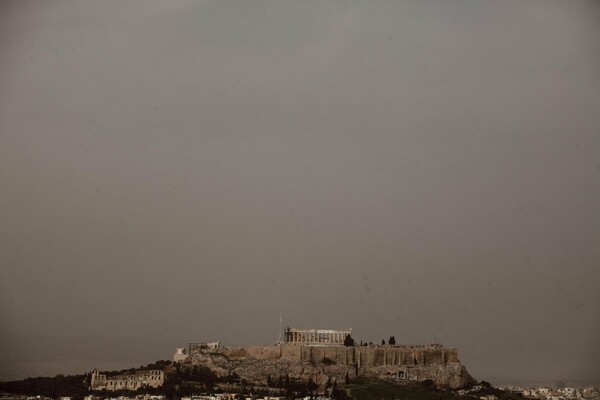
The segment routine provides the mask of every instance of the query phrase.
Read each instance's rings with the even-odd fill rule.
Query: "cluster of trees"
[[[210,389],[218,382],[227,378],[219,379],[209,368],[202,366],[194,366],[190,368],[183,368],[178,363],[173,370],[171,361],[157,361],[157,362],[136,368],[109,371],[105,373],[108,377],[146,370],[165,370],[169,369],[173,372],[165,373],[165,384],[160,388],[142,387],[134,391],[129,390],[109,391],[95,391],[98,395],[107,397],[132,396],[139,394],[148,394],[165,395],[170,399],[176,395],[180,396],[197,393],[199,388]],[[84,396],[88,394],[90,383],[90,373],[78,375],[32,378],[28,378],[20,381],[0,382],[0,392],[10,393],[22,395],[38,395],[56,398],[62,396],[69,396],[76,400],[82,400]]]
[[[330,376],[325,386],[326,387],[326,391],[325,395],[330,395],[328,396],[332,398],[338,400],[348,400],[352,399],[348,395],[346,391],[337,387],[337,382],[335,381],[332,382]],[[349,382],[349,377],[346,372],[346,384],[350,383]]]
[[[391,345],[395,345],[396,343],[395,337],[394,336],[390,336],[389,341],[388,339],[388,344]],[[382,345],[385,345],[385,340],[382,339]]]
[[[355,345],[355,342],[353,338],[348,334],[345,339],[343,344],[347,347],[351,347]],[[388,342],[389,345],[395,345],[396,343],[395,336],[390,336]],[[360,345],[360,346],[364,346],[373,345],[373,343],[371,342],[364,342],[364,344],[361,340]],[[385,345],[386,343],[384,339],[382,339],[381,344],[381,345]]]
[[[56,398],[62,396],[70,396],[76,400],[81,400],[88,392],[88,383],[86,375],[73,375],[69,376],[59,375],[53,378],[47,377],[29,378],[20,381],[0,382],[0,392],[17,394],[22,395],[38,395]]]
[[[318,388],[319,386],[310,378],[308,382],[292,380],[288,374],[274,379],[269,375],[267,379],[267,387],[272,388],[279,389],[279,395],[293,398],[304,397],[311,397],[313,398],[320,394],[331,397],[337,400],[350,400],[345,390],[338,388],[336,381],[332,381],[329,377],[323,393],[317,393]],[[346,383],[349,383],[349,377],[346,375]],[[260,390],[253,393],[260,394]]]

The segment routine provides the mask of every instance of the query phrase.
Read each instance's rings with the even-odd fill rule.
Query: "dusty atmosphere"
[[[460,359],[474,377],[498,383],[539,380],[592,380],[600,374],[600,3],[579,1],[480,2],[476,1],[249,1],[1,1],[0,11],[0,379],[113,366],[124,367],[171,357],[175,347],[191,341],[221,340],[224,345],[273,344],[278,337],[280,312],[286,326],[338,329],[352,328],[357,340],[378,342],[394,334],[399,344],[441,343],[460,349]]]

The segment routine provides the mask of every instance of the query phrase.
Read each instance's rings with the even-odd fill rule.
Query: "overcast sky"
[[[354,329],[356,340],[377,341],[395,334],[398,343],[419,344],[435,340],[459,348],[461,359],[475,378],[575,379],[600,377],[600,3],[576,1],[214,1],[3,1],[0,10],[0,327],[15,332],[40,332],[61,337],[96,335],[189,341],[220,340],[227,345],[271,344],[277,339],[280,311],[287,326]]]

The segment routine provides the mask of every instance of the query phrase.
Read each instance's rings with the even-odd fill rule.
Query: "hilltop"
[[[306,345],[282,345],[278,346],[261,346],[230,348],[194,348],[179,368],[188,369],[198,366],[208,369],[218,377],[237,376],[249,382],[265,386],[270,379],[276,379],[281,376],[304,382],[312,381],[321,388],[329,381],[345,382],[362,378],[373,378],[393,382],[422,382],[430,379],[437,388],[460,389],[476,382],[459,361],[456,349],[445,348],[440,345],[412,346],[350,346],[328,345],[314,346]]]

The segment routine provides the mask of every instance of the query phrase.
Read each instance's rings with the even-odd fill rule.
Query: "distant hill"
[[[95,368],[103,370],[115,370],[144,365],[162,359],[171,359],[174,348],[180,346],[182,342],[166,342],[143,339],[127,338],[85,337],[74,339],[66,339],[45,335],[18,333],[0,330],[0,381],[5,381],[21,379],[29,377],[80,374]]]

